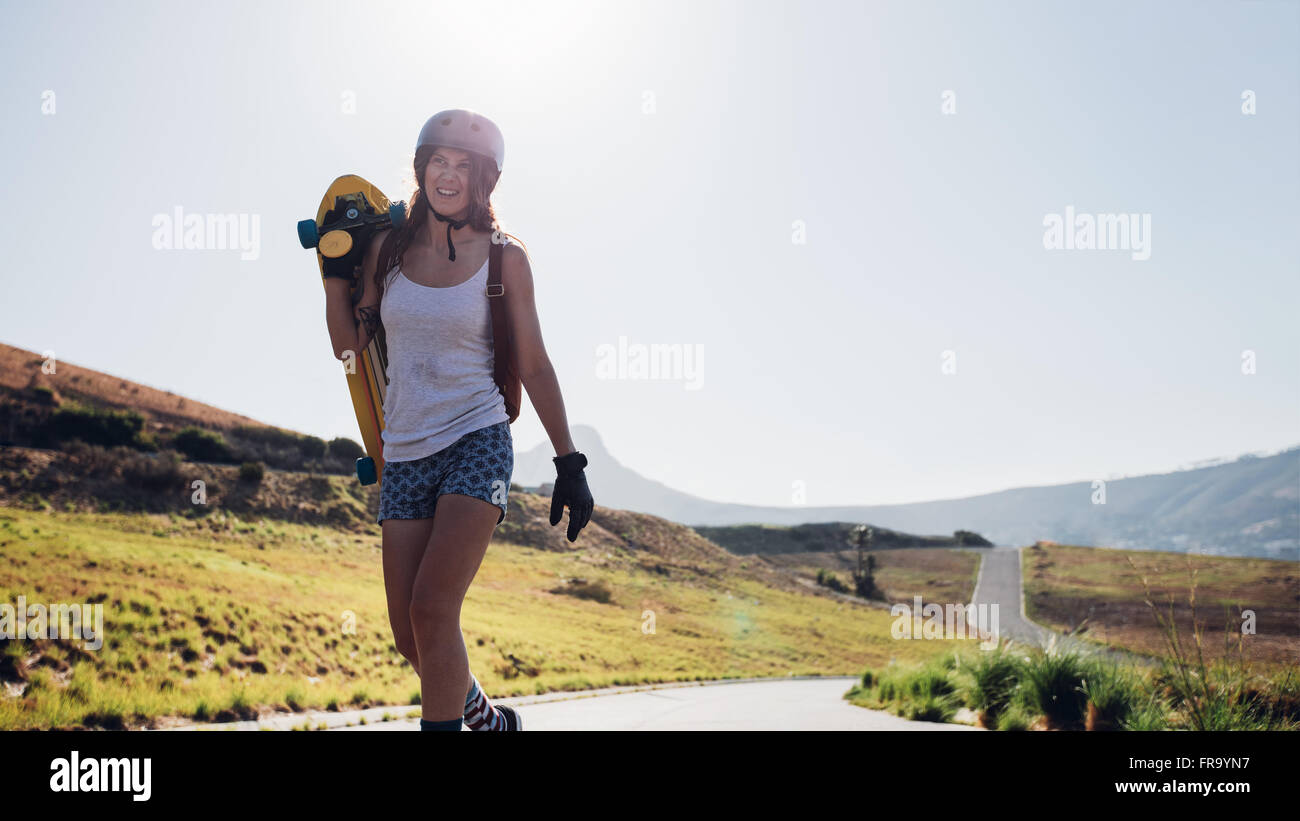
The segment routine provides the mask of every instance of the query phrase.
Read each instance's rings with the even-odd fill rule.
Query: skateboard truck
[[[388,228],[399,228],[405,220],[406,206],[404,202],[391,203],[386,214],[378,212],[368,201],[363,192],[337,196],[334,208],[327,212],[319,227],[315,220],[301,220],[297,225],[300,244],[306,249],[315,248],[326,258],[335,259],[345,255],[353,249],[354,239],[363,227],[370,226],[377,230]]]

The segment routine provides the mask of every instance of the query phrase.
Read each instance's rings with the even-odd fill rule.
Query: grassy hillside
[[[247,521],[219,509],[204,515],[40,512],[0,506],[0,603],[102,603],[106,637],[102,650],[87,651],[80,640],[29,639],[3,642],[0,648],[0,727],[141,726],[172,717],[229,720],[272,710],[415,703],[419,679],[393,648],[385,607],[378,535],[263,519]],[[851,674],[893,658],[919,661],[964,642],[891,640],[888,612],[815,595],[761,560],[733,557],[683,528],[645,515],[598,510],[579,543],[557,550],[494,541],[465,603],[463,622],[472,667],[489,692],[498,696],[643,682],[789,674]],[[518,493],[510,515],[521,534],[536,528],[550,500]],[[355,633],[346,632],[348,612],[355,614]]]
[[[196,425],[230,430],[242,425],[268,427],[257,420],[126,379],[72,364],[55,358],[54,373],[45,373],[42,368],[48,360],[39,353],[0,343],[0,388],[5,388],[10,395],[18,396],[36,389],[53,394],[50,399],[56,404],[64,397],[75,397],[92,403],[137,411],[149,419],[151,428],[162,429],[168,426]],[[0,442],[6,433],[0,430]]]
[[[914,596],[919,595],[927,602],[950,603],[971,602],[979,568],[980,560],[977,551],[947,548],[901,548],[870,553],[876,563],[874,576],[877,588],[883,592],[883,601],[911,603]],[[762,557],[772,564],[814,583],[819,570],[835,573],[848,587],[856,567],[856,551],[847,550],[836,552],[772,554]]]
[[[100,449],[94,462],[127,461],[139,456],[164,456],[174,451],[185,458],[240,467],[246,463],[285,470],[302,470],[352,476],[362,445],[344,436],[329,441],[272,426],[164,391],[56,360],[53,373],[45,373],[46,360],[32,352],[0,344],[0,446],[39,449],[65,449],[71,445]]]
[[[353,476],[304,473],[264,468],[260,480],[241,478],[241,466],[185,460],[172,453],[148,454],[121,447],[112,449],[69,442],[66,451],[25,448],[0,448],[0,504],[66,512],[142,512],[192,515],[195,510],[193,482],[202,481],[208,510],[223,510],[247,519],[263,517],[282,521],[334,525],[355,530],[373,529],[378,500],[378,485],[361,486]]]
[[[1241,649],[1246,659],[1273,665],[1300,665],[1300,565],[1294,562],[1253,558],[1221,557],[1045,544],[1023,550],[1026,614],[1036,622],[1064,631],[1081,630],[1079,636],[1140,652],[1162,654],[1166,651],[1160,630],[1145,600],[1142,577],[1146,575],[1155,603],[1165,615],[1168,611],[1168,596],[1174,597],[1174,617],[1183,636],[1191,636],[1190,571],[1195,571],[1195,608],[1198,621],[1207,632],[1204,650],[1207,660],[1222,658],[1225,617],[1238,636],[1243,608],[1255,611],[1257,634],[1242,636]],[[1231,650],[1236,653],[1237,643],[1234,637]]]

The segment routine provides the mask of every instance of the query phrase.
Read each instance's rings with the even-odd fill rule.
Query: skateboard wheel
[[[317,246],[319,239],[317,228],[315,221],[308,219],[297,222],[297,230],[300,243],[304,249],[310,249]]]
[[[356,470],[359,481],[363,485],[367,485],[374,484],[377,480],[376,469],[373,457],[366,456],[356,459]]]
[[[351,235],[346,230],[333,230],[326,233],[319,241],[319,250],[323,257],[334,259],[344,256],[352,249],[353,243]]]
[[[389,205],[389,216],[391,224],[394,229],[400,228],[404,222],[406,215],[406,206],[405,202],[396,202]]]

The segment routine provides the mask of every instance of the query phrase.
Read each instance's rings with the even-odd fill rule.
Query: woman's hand
[[[557,469],[557,479],[554,485],[549,523],[554,527],[562,519],[564,506],[569,506],[569,520],[567,537],[570,542],[575,542],[579,533],[589,521],[594,505],[583,470],[587,465],[587,458],[581,452],[575,451],[564,456],[552,457]]]
[[[323,257],[322,274],[324,278],[334,277],[344,279],[350,283],[354,280],[356,269],[362,265],[371,241],[377,230],[372,224],[364,224],[350,232],[352,236],[352,245],[349,251],[341,257],[335,258]]]

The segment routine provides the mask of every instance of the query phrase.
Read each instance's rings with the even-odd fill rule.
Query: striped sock
[[[503,716],[491,704],[485,693],[481,689],[477,680],[471,672],[471,688],[467,696],[464,715],[464,725],[474,731],[503,730]]]

